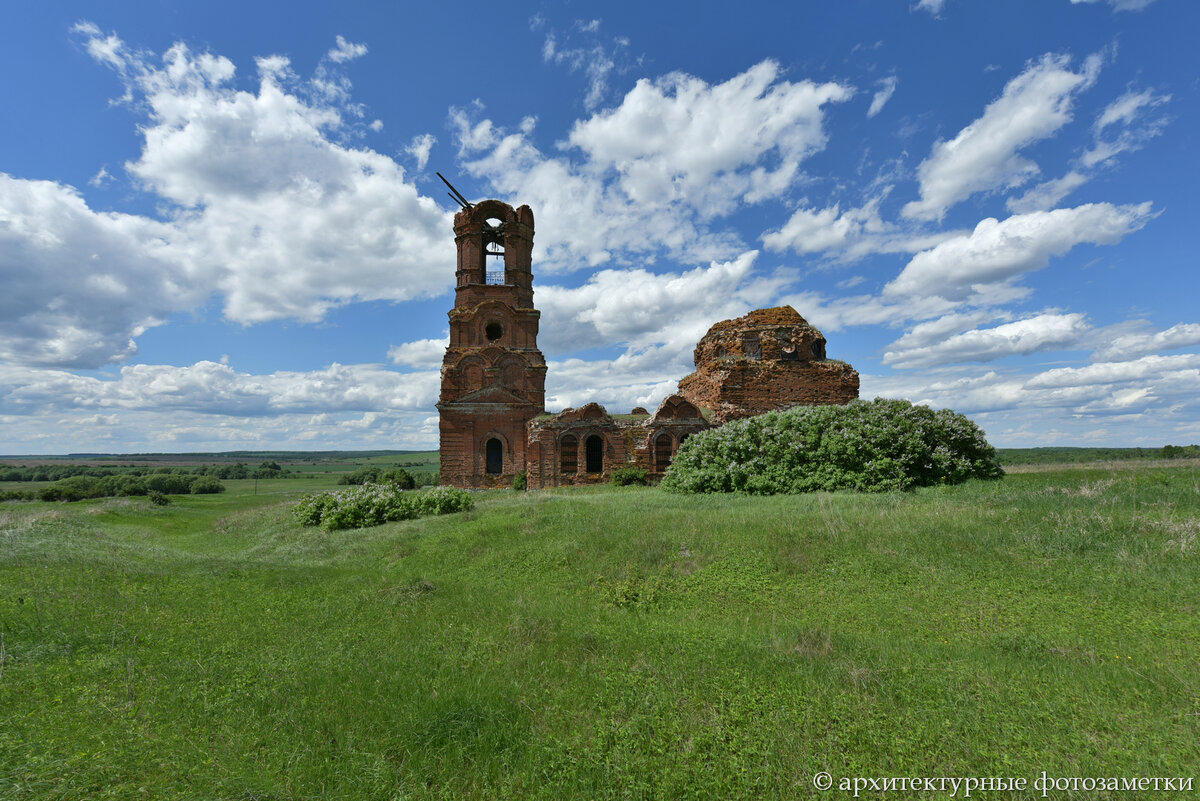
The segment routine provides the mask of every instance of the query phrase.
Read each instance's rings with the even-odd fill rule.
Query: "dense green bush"
[[[292,510],[296,520],[304,525],[319,525],[330,530],[369,527],[392,521],[411,519],[432,514],[446,514],[470,509],[473,504],[469,494],[463,490],[449,487],[442,487],[407,493],[394,484],[373,483],[357,486],[351,489],[305,496]]]
[[[611,475],[611,483],[618,486],[639,485],[644,485],[648,484],[648,471],[644,468],[633,466],[626,466],[614,470]]]
[[[39,498],[44,501],[61,501],[70,502],[93,498],[101,497],[98,485],[98,479],[90,476],[79,475],[60,480],[39,490]]]
[[[369,467],[360,469],[340,477],[337,483],[340,485],[346,485],[359,486],[369,484],[378,483],[383,472],[378,468],[374,467]]]
[[[20,494],[1,496],[1,500],[35,496],[38,500],[56,502],[71,502],[94,498],[157,495],[224,492],[225,488],[216,477],[183,473],[167,472],[167,468],[162,468],[144,477],[131,474],[106,474],[100,477],[82,474],[64,478],[46,486]]]
[[[512,487],[516,491],[526,491],[528,484],[527,474],[524,470],[514,475]]]
[[[663,489],[686,493],[733,492],[768,494],[845,489],[864,491],[900,490],[943,483],[956,483],[972,478],[999,478],[1003,473],[993,447],[986,441],[983,431],[966,417],[949,410],[936,411],[901,400],[877,399],[871,402],[856,401],[847,405],[798,407],[735,421],[688,438],[680,448],[662,482]]]
[[[190,492],[193,494],[212,494],[224,492],[226,488],[218,479],[212,476],[197,476],[191,483]]]
[[[161,472],[157,472],[147,476],[143,479],[147,491],[153,491],[165,494],[189,494],[191,490],[191,482],[198,477],[189,475]]]
[[[402,468],[397,467],[382,473],[379,478],[380,483],[392,484],[400,489],[413,489],[416,485],[414,478],[410,473]]]

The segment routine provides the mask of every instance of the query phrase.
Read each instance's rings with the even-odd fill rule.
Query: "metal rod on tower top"
[[[436,172],[437,176],[446,184],[453,194],[452,196],[461,203],[464,208],[469,209],[474,206],[439,172]]]

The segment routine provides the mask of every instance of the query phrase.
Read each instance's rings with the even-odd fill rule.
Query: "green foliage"
[[[375,467],[369,467],[360,469],[340,477],[337,483],[340,485],[358,486],[368,484],[379,483],[383,471],[379,468]]]
[[[251,475],[254,478],[277,478],[282,475],[283,470],[277,462],[271,461],[263,461],[259,467],[254,469]]]
[[[148,489],[143,478],[132,475],[111,475],[100,479],[97,483],[97,488],[101,497],[142,496],[147,495]]]
[[[413,475],[402,468],[397,467],[383,473],[379,478],[380,483],[390,484],[402,490],[415,488],[416,484]]]
[[[380,467],[365,467],[340,477],[337,483],[341,485],[359,486],[369,484],[390,484],[402,489],[412,489],[416,487],[417,483],[413,475],[401,467],[396,467],[386,470]]]
[[[303,497],[293,510],[294,518],[304,525],[319,525],[328,530],[335,530],[370,527],[393,521],[413,519],[427,515],[441,515],[470,509],[473,504],[469,494],[464,490],[448,487],[440,487],[407,494],[394,484],[365,484],[348,490],[320,493]]]
[[[1197,683],[1200,494],[1193,465],[1016,473],[1001,481],[921,488],[905,494],[685,495],[598,487],[523,494],[475,492],[475,511],[370,529],[313,534],[288,518],[300,491],[282,481],[265,497],[244,484],[162,508],[122,499],[77,505],[14,504],[0,515],[0,624],[5,653],[0,680],[0,797],[7,799],[517,799],[833,799],[811,789],[814,772],[848,776],[1085,776],[1192,776],[1200,759]],[[866,791],[861,797],[916,797]]]
[[[661,485],[666,490],[685,493],[737,492],[762,495],[845,489],[872,492],[909,489],[919,486],[959,483],[971,478],[999,478],[1003,473],[994,451],[981,429],[964,416],[948,410],[936,411],[901,400],[877,399],[871,402],[859,401],[843,406],[807,406],[738,420],[688,438],[679,449]]]
[[[513,489],[517,491],[525,491],[527,488],[527,475],[525,471],[521,471],[514,476],[513,481]]]
[[[997,452],[1002,464],[1010,465],[1072,464],[1097,462],[1159,459],[1200,458],[1200,445],[1193,444],[1184,446],[1168,445],[1161,448],[1070,447],[1066,446],[1054,446],[1030,448],[998,448]]]
[[[60,480],[49,486],[42,488],[39,492],[39,499],[45,501],[58,501],[71,502],[100,497],[100,492],[97,479],[89,476],[80,475]]]
[[[1160,454],[1161,458],[1168,459],[1195,458],[1200,458],[1200,446],[1194,445],[1183,446],[1171,445],[1166,445],[1161,449]]]
[[[71,502],[98,498],[140,496],[155,493],[164,496],[175,494],[202,494],[224,492],[225,488],[218,479],[212,476],[187,472],[177,472],[167,468],[160,468],[149,475],[139,476],[130,473],[118,474],[110,473],[99,477],[81,474],[62,479],[33,491],[0,494],[0,500],[14,500],[34,498],[45,501],[58,502]]]
[[[147,494],[150,502],[155,505],[160,506],[165,506],[171,503],[169,496],[167,494],[154,490],[150,490]]]
[[[191,490],[191,483],[197,477],[193,476],[170,473],[161,473],[157,471],[153,474],[145,477],[144,482],[147,490],[167,494],[189,494]]]
[[[418,516],[433,515],[441,515],[463,511],[467,511],[474,507],[470,493],[464,490],[447,486],[440,486],[407,497],[413,498],[417,504]]]
[[[640,485],[647,485],[649,472],[644,468],[633,466],[626,466],[613,470],[611,476],[611,483],[617,486]]]
[[[190,490],[192,494],[213,494],[225,492],[226,488],[217,478],[210,476],[199,476],[192,481]]]

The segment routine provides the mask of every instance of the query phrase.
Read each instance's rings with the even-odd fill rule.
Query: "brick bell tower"
[[[440,420],[440,483],[461,487],[510,486],[515,475],[524,470],[528,421],[544,411],[545,360],[536,343],[540,313],[533,306],[531,259],[534,229],[534,216],[527,204],[516,209],[498,200],[488,200],[466,205],[454,217],[457,259],[455,307],[449,312],[450,340],[441,369]]]

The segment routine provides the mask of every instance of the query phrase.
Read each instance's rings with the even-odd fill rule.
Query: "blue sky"
[[[691,368],[692,347],[713,322],[787,302],[826,334],[829,354],[860,370],[863,397],[901,397],[970,414],[998,446],[1187,444],[1200,441],[1200,320],[1195,279],[1200,66],[1194,45],[1200,10],[1191,0],[845,0],[835,3],[295,3],[161,2],[9,4],[0,27],[0,387],[0,453],[436,447],[438,374],[454,277],[453,207],[434,171],[445,173],[469,199],[498,198],[535,209],[534,278],[551,411],[597,399],[615,413],[657,404]]]

